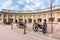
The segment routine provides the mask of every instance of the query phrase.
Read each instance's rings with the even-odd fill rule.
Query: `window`
[[[19,19],[19,22],[23,22],[23,19]]]
[[[38,22],[41,22],[42,20],[42,18],[38,18]]]
[[[11,17],[12,17],[12,15],[8,15]]]
[[[36,20],[33,21],[36,22]]]
[[[1,17],[1,13],[0,15]]]
[[[17,15],[15,15],[15,18],[17,18]]]
[[[22,17],[22,15],[19,16]]]
[[[58,22],[60,22],[60,18],[58,18]]]
[[[31,17],[31,15],[28,16]]]
[[[49,22],[53,21],[52,22],[54,21],[54,16],[53,18],[49,18]]]
[[[9,18],[8,21],[8,22],[12,23],[13,21],[14,20]]]
[[[25,18],[25,23],[27,23],[27,20]]]
[[[4,14],[4,18],[5,17],[8,15]]]
[[[1,17],[0,20],[2,20]]]
[[[32,19],[28,19],[28,23],[32,23]]]
[[[41,15],[38,15],[39,18]]]

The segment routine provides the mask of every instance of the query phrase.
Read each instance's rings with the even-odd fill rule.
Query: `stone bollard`
[[[11,29],[13,29],[13,24],[11,22]]]
[[[24,34],[26,34],[26,27],[24,25]]]
[[[27,27],[25,22],[24,27],[24,34],[26,34],[26,27]]]

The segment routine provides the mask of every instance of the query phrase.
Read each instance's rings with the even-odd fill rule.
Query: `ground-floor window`
[[[1,18],[1,13],[0,16]]]
[[[8,19],[8,22],[12,23],[13,21],[13,19]]]
[[[32,19],[28,19],[28,23],[32,23]]]
[[[54,17],[50,18],[49,17],[49,22],[53,21],[52,22],[54,21]]]
[[[17,23],[17,20],[15,20],[15,23]]]
[[[1,18],[0,18],[1,21],[3,19]]]
[[[19,19],[19,22],[23,22],[23,19]]]
[[[36,22],[35,18],[34,21],[35,22]]]
[[[60,18],[58,18],[58,22],[60,22]]]
[[[6,19],[3,20],[5,24],[6,20]]]
[[[27,23],[27,20],[25,18],[25,23]]]
[[[38,22],[42,22],[42,18],[38,18]]]

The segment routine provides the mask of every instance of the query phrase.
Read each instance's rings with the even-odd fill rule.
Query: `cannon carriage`
[[[39,30],[37,29],[42,29],[43,34],[46,34],[47,32],[47,26],[46,19],[44,19],[44,21],[43,25],[39,23],[34,22],[33,26],[33,30],[36,32]]]
[[[19,22],[18,24],[17,22],[17,27],[19,28],[23,28],[22,29],[27,26],[26,25],[24,22]]]
[[[33,25],[33,29],[36,33],[40,28],[41,30],[43,25],[38,23],[34,23]]]

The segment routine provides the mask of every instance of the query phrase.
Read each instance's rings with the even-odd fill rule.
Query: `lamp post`
[[[53,23],[52,12],[52,0],[50,0],[50,6],[51,18],[51,33],[53,33]]]

